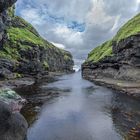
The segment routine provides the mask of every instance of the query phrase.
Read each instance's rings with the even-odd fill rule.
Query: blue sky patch
[[[36,3],[35,5],[34,2],[32,0],[27,2],[28,1],[23,0],[22,3],[22,5],[18,5],[19,8],[17,8],[16,14],[20,16],[22,16],[21,12],[26,9],[26,10],[34,8],[32,9],[34,9],[38,10],[40,15],[40,18],[43,18],[44,22],[48,22],[52,24],[58,24],[62,25],[67,26],[67,28],[71,29],[77,32],[84,32],[85,30],[86,24],[84,23],[79,23],[76,21],[67,21],[64,17],[60,17],[57,15],[53,15],[53,13],[50,13],[47,5],[43,5],[43,10],[41,6],[36,7]],[[45,8],[45,12],[44,10]]]

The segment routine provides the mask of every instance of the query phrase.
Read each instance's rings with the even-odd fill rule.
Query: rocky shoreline
[[[36,84],[38,84],[45,81],[45,82],[50,83],[56,81],[58,76],[60,76],[65,74],[67,73],[61,72],[62,73],[58,72],[51,72],[46,75],[40,76],[37,78],[37,76],[34,77],[29,75],[22,78],[11,79],[7,80],[9,79],[0,80],[0,88],[6,88],[15,89],[17,88],[30,86]]]
[[[120,80],[115,80],[111,78],[107,78],[105,77],[101,79],[94,79],[94,77],[90,76],[86,77],[86,76],[84,77],[83,75],[83,78],[95,83],[95,84],[109,88],[110,88],[116,91],[130,96],[138,99],[140,98],[140,84],[139,82],[135,82]]]
[[[128,95],[135,97],[140,97],[140,49],[140,31],[138,30],[140,25],[139,21],[140,17],[140,14],[138,14],[124,25],[118,32],[115,37],[111,40],[106,42],[100,46],[99,46],[92,51],[85,62],[82,66],[82,76],[87,79],[96,83],[119,91],[127,94]]]

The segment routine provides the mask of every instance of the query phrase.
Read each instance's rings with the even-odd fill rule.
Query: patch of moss
[[[19,44],[19,49],[22,50],[26,50],[24,51],[28,50],[27,51],[32,49],[32,47],[28,45]]]
[[[18,73],[15,73],[15,79],[18,78],[22,78],[22,75]]]
[[[7,13],[8,11],[8,16],[13,17],[14,17],[15,11],[15,5],[13,5],[13,6],[8,8]]]
[[[43,63],[44,68],[46,71],[49,70],[49,66],[47,62],[45,60]]]
[[[65,54],[64,57],[65,62],[66,61],[71,60],[70,56],[69,56]]]
[[[135,35],[139,33],[140,33],[140,14],[137,15],[133,18],[130,20],[123,26],[122,27],[118,32],[116,36],[115,36],[113,40],[119,42],[121,40],[133,35]]]
[[[14,44],[18,42],[26,42],[34,44],[34,45],[45,46],[44,40],[41,38],[37,36],[28,30],[29,29],[23,28],[18,28],[10,27],[12,28],[8,28],[7,31],[8,37],[10,40],[10,42]]]
[[[12,26],[15,27],[21,28],[25,28],[37,36],[39,36],[38,32],[36,30],[32,25],[22,18],[17,16],[15,16],[12,21]]]
[[[10,55],[3,51],[0,51],[0,58],[9,59],[9,60],[12,59],[11,55]]]
[[[88,56],[87,62],[91,61],[94,62],[99,62],[97,61],[101,60],[107,56],[111,56],[112,54],[112,40],[108,41],[99,46],[92,50],[92,51]]]
[[[3,47],[3,50],[0,51],[0,58],[9,59],[9,60],[18,61],[16,60],[20,58],[20,55],[17,49],[18,48],[14,48],[10,47],[11,46],[7,43],[5,43]]]

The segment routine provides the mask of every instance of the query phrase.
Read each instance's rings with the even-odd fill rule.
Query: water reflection
[[[116,129],[125,139],[130,140],[139,140],[140,138],[140,105],[139,100],[137,100],[131,99],[131,98],[124,95],[117,95],[116,93],[116,97],[115,95],[113,99],[112,97],[112,106],[113,104],[112,111],[112,116],[113,122],[115,125]]]
[[[79,72],[71,75],[61,76],[60,80],[48,85],[48,84],[44,83],[38,87],[33,88],[33,92],[30,97],[28,96],[33,102],[36,97],[36,102],[41,99],[45,99],[43,105],[39,113],[35,114],[36,118],[33,124],[29,129],[28,134],[28,139],[31,140],[124,140],[122,139],[131,140],[140,139],[139,135],[140,111],[140,106],[139,101],[130,98],[121,94],[116,93],[108,89],[98,86],[94,85],[94,84],[82,79]],[[26,114],[30,110],[25,109]],[[30,88],[27,93],[31,93]],[[30,114],[25,117],[29,118]],[[19,92],[24,90],[19,89]],[[50,95],[47,93],[51,93]],[[32,110],[32,106],[30,109]],[[50,98],[47,97],[50,96]]]

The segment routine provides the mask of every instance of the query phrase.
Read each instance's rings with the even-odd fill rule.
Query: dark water
[[[140,102],[131,98],[102,87],[94,85],[94,84],[82,79],[80,73],[76,73],[70,75],[62,76],[59,81],[52,83],[48,85],[44,83],[37,88],[39,93],[41,93],[49,90],[53,91],[54,89],[54,94],[58,92],[57,96],[55,96],[46,101],[41,110],[39,114],[28,114],[29,110],[26,110],[26,115],[27,119],[31,119],[30,116],[36,116],[36,121],[33,121],[28,131],[28,140],[126,140],[140,140]],[[42,98],[46,98],[44,95]]]

